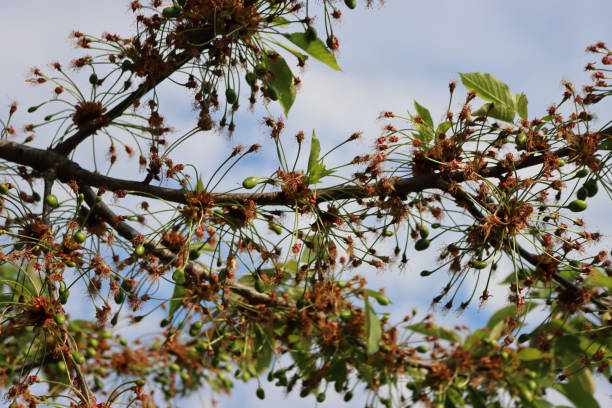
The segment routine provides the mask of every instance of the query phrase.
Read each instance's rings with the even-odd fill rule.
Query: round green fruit
[[[417,352],[421,353],[425,353],[429,350],[428,349],[427,347],[423,345],[420,345],[416,347]]]
[[[89,83],[94,86],[98,84],[98,76],[94,73],[92,73],[89,78]]]
[[[356,8],[356,0],[344,0],[345,4],[348,8],[352,10]]]
[[[580,188],[579,188],[576,193],[576,197],[580,200],[584,200],[586,199],[588,194],[587,190],[584,186]]]
[[[84,355],[78,351],[74,350],[72,351],[71,352],[71,356],[74,362],[79,365],[85,363],[86,359]]]
[[[420,225],[419,228],[419,233],[421,237],[422,238],[424,239],[428,237],[429,235],[429,229],[424,225]]]
[[[575,176],[578,178],[582,178],[586,177],[589,173],[589,171],[587,168],[583,168],[577,171]]]
[[[257,398],[261,399],[259,400],[264,400],[265,398],[265,392],[264,390],[261,386],[257,388],[256,393]]]
[[[176,372],[180,371],[180,366],[176,363],[172,363],[169,365],[169,369],[172,371]]]
[[[54,319],[57,324],[62,326],[65,324],[66,320],[65,315],[59,313],[54,315]]]
[[[519,133],[516,137],[515,141],[517,145],[517,146],[521,147],[525,146],[527,140],[527,136],[523,133]]]
[[[569,209],[573,212],[579,212],[583,211],[588,207],[587,203],[583,200],[578,199],[573,201],[566,207]]]
[[[316,398],[317,402],[322,403],[324,402],[326,398],[326,394],[323,392],[321,392],[317,394]]]
[[[348,391],[344,396],[344,400],[345,402],[349,402],[352,398],[353,397],[353,393],[352,391]]]
[[[484,269],[488,264],[486,262],[482,261],[475,261],[472,266],[475,269]]]
[[[598,193],[598,189],[597,180],[593,179],[586,181],[582,188],[584,188],[588,197],[593,197]]]
[[[74,241],[80,244],[84,242],[87,238],[86,234],[81,231],[78,231],[74,236]]]
[[[134,251],[135,255],[139,257],[145,254],[145,249],[144,245],[141,244],[137,246],[136,247]]]
[[[179,6],[170,6],[172,7],[167,7],[163,9],[162,13],[163,17],[168,18],[166,19],[174,18],[178,17],[178,16],[181,12],[181,7]]]
[[[0,195],[5,195],[9,193],[9,188],[7,184],[2,183],[1,185],[0,183]]]
[[[422,238],[415,242],[415,249],[418,251],[422,251],[427,249],[430,245],[430,241],[424,238]]]
[[[257,185],[260,178],[258,177],[251,176],[246,178],[245,178],[242,183],[242,186],[247,189],[251,189],[255,187]]]
[[[263,293],[265,290],[265,285],[262,279],[258,276],[255,281],[255,282],[254,286],[257,291],[258,292]]]
[[[57,207],[58,205],[58,200],[56,196],[52,194],[50,194],[45,197],[45,202],[48,206],[53,207]]]
[[[257,79],[257,75],[253,72],[247,72],[245,75],[245,79],[248,85],[252,86],[256,84]]]
[[[238,97],[235,91],[231,88],[227,88],[225,93],[226,99],[228,104],[232,105],[237,102]]]

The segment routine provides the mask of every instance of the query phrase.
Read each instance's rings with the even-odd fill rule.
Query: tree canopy
[[[302,81],[297,75],[303,65],[318,63],[340,71],[336,56],[341,43],[334,33],[337,21],[358,3],[354,0],[178,0],[170,3],[130,1],[135,23],[133,36],[73,32],[71,36],[83,53],[68,64],[61,61],[31,71],[28,83],[49,89],[50,98],[28,108],[12,102],[0,120],[0,384],[10,407],[60,406],[64,407],[166,406],[203,387],[225,394],[241,383],[270,381],[280,389],[324,402],[330,393],[339,393],[347,403],[359,393],[367,406],[499,407],[503,406],[552,407],[547,391],[555,389],[577,407],[597,407],[593,376],[609,378],[612,268],[609,240],[582,220],[593,199],[612,199],[612,125],[596,126],[591,108],[609,96],[612,52],[602,41],[589,46],[591,83],[581,89],[565,80],[563,93],[542,115],[528,110],[528,95],[511,90],[501,79],[484,72],[464,72],[448,85],[448,107],[440,120],[415,99],[405,113],[383,112],[384,132],[370,141],[374,147],[337,165],[329,163],[330,154],[346,151],[367,136],[355,131],[334,147],[313,129],[288,136],[285,127]],[[509,299],[479,330],[437,325],[434,313],[422,315],[410,310],[397,319],[384,310],[393,301],[363,271],[399,270],[429,247],[439,248],[428,269],[401,279],[438,279],[440,291],[431,295],[434,309],[463,311],[488,301],[494,280],[503,280]],[[232,136],[241,123],[235,118],[248,102],[251,106],[281,106],[284,116],[267,115],[260,121],[269,136],[265,145],[236,143],[209,173],[184,160],[183,154],[207,148],[207,137]],[[182,88],[196,111],[191,129],[179,133],[167,122],[158,89],[163,86]],[[236,180],[233,171],[263,151],[275,153],[274,171]],[[21,130],[12,125],[20,116],[32,121]],[[259,384],[255,396],[265,400],[266,389]]]

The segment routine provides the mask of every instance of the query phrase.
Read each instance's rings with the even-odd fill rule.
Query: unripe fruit
[[[145,251],[145,247],[141,244],[137,246],[136,247],[134,251],[135,255],[139,257],[143,255],[144,255]]]
[[[324,392],[321,392],[317,394],[316,398],[317,402],[321,403],[325,401],[326,395]]]
[[[586,199],[588,194],[586,189],[583,185],[583,187],[579,188],[576,193],[576,197],[580,200],[584,200]]]
[[[90,347],[86,349],[86,352],[87,356],[92,357],[94,357],[96,354],[97,353],[95,348],[91,347]]]
[[[138,379],[137,381],[136,379],[136,384],[141,387],[145,385],[145,383],[146,383],[144,379]]]
[[[75,262],[71,260],[68,260],[65,262],[68,267],[75,267],[76,265],[76,263]]]
[[[421,353],[425,353],[429,350],[428,349],[426,346],[420,345],[416,347],[417,352]]]
[[[181,379],[186,382],[190,380],[190,375],[188,373],[184,372],[183,371],[180,375]]]
[[[160,323],[160,327],[165,327],[170,323],[170,319],[169,318],[166,318],[162,319]]]
[[[180,13],[181,11],[181,7],[175,6],[171,6],[173,7],[167,7],[163,9],[162,13],[163,17],[167,18],[168,19],[177,17]]]
[[[265,392],[263,388],[262,387],[258,387],[256,391],[256,396],[261,400],[265,399]]]
[[[530,336],[528,335],[530,334],[524,333],[518,337],[518,341],[519,343],[523,343],[529,340]]]
[[[111,339],[112,337],[112,332],[108,330],[104,330],[100,333],[100,337],[106,339]]]
[[[62,360],[61,360],[57,362],[57,367],[60,372],[66,372],[67,368],[67,367],[64,361]]]
[[[6,184],[2,183],[1,185],[0,183],[0,195],[5,195],[9,193],[9,188]]]
[[[309,25],[305,32],[305,36],[307,41],[310,42],[315,41],[317,38],[318,37],[317,32],[315,28]]]
[[[586,191],[588,197],[592,197],[596,195],[598,193],[598,189],[597,180],[593,179],[592,179],[584,183],[583,187]]]
[[[557,164],[559,167],[563,167],[566,163],[564,159],[560,158],[557,159]]]
[[[421,238],[425,239],[426,238],[429,236],[429,229],[424,225],[420,225],[419,227],[419,231]]]
[[[238,98],[236,92],[231,88],[227,88],[225,93],[226,99],[228,104],[232,105],[236,102]]]
[[[575,176],[578,178],[582,178],[587,176],[589,174],[589,170],[587,168],[583,168],[577,171]]]
[[[434,272],[432,271],[424,270],[420,272],[420,276],[425,277],[426,277],[432,274]]]
[[[260,178],[252,176],[245,178],[242,183],[242,186],[247,189],[251,189],[255,187],[257,184]]]
[[[92,73],[89,78],[89,83],[95,86],[98,82],[98,76],[94,73]]]
[[[54,207],[58,206],[58,200],[56,196],[52,194],[50,194],[45,197],[45,203],[51,207]]]
[[[356,0],[344,0],[345,4],[348,8],[352,10],[356,8]]]
[[[353,397],[353,393],[352,391],[348,391],[344,396],[344,400],[345,402],[349,402],[352,398]]]
[[[65,315],[59,313],[54,315],[54,319],[57,324],[62,326],[65,324],[66,320]]]
[[[180,371],[180,366],[176,363],[172,363],[169,365],[169,369],[172,371],[176,372]]]
[[[80,244],[86,241],[87,235],[80,231],[74,234],[74,241]]]
[[[196,321],[198,322],[194,322],[190,327],[189,333],[191,336],[195,336],[200,333],[201,327],[202,329],[203,323],[200,321]]]
[[[266,93],[270,99],[274,101],[278,100],[278,95],[275,89],[271,87],[267,87],[266,89]]]
[[[270,227],[277,235],[281,235],[282,233],[282,227],[280,225],[272,223],[271,225],[270,223]]]
[[[587,207],[587,203],[582,200],[578,199],[573,201],[566,207],[569,209],[573,212],[579,212],[584,211]]]
[[[394,235],[394,232],[390,230],[384,230],[383,234],[388,237],[390,237]]]
[[[71,351],[71,356],[74,362],[78,365],[83,364],[86,360],[85,356],[81,353],[78,351],[75,350]]]
[[[263,293],[265,290],[265,285],[262,279],[258,276],[255,281],[254,287],[258,292]]]
[[[172,277],[175,282],[180,285],[184,284],[186,280],[185,277],[185,273],[184,269],[180,268],[178,269],[176,269],[173,274]]]
[[[425,250],[429,247],[430,243],[430,241],[424,238],[422,238],[415,242],[415,248],[417,251],[421,251]]]
[[[195,260],[199,258],[201,254],[200,251],[194,248],[191,248],[189,252],[189,259],[191,260]]]
[[[484,269],[488,264],[486,262],[482,261],[475,261],[472,266],[475,269]]]
[[[515,141],[516,141],[517,146],[522,147],[526,144],[527,138],[525,134],[523,133],[519,133],[516,137]]]
[[[245,75],[245,79],[248,85],[252,86],[256,84],[257,78],[256,74],[253,72],[247,72]]]

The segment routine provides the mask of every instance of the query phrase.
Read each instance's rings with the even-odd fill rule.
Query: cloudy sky
[[[287,122],[287,136],[304,129],[307,134],[315,128],[325,150],[355,131],[363,131],[365,137],[352,151],[362,153],[371,150],[372,140],[379,135],[382,123],[375,119],[382,110],[405,112],[415,99],[431,110],[435,121],[440,119],[446,107],[448,81],[459,80],[458,72],[488,71],[506,82],[514,92],[525,92],[529,100],[529,115],[538,114],[560,98],[562,78],[581,86],[590,80],[582,67],[594,57],[585,53],[585,47],[599,40],[610,42],[612,2],[605,0],[576,2],[567,0],[495,1],[488,0],[432,1],[388,0],[385,6],[366,9],[359,0],[358,10],[351,11],[340,5],[345,18],[336,28],[341,44],[339,59],[343,72],[336,72],[313,60],[301,75],[303,84]],[[0,78],[0,108],[16,99],[24,108],[48,98],[50,89],[32,87],[25,82],[29,67],[45,67],[55,59],[65,64],[80,53],[67,37],[73,29],[95,34],[105,31],[128,35],[134,28],[126,0],[89,1],[85,0],[4,2],[0,19],[3,30],[0,40],[3,49],[2,74]],[[393,311],[400,317],[413,305],[427,312],[436,284],[416,276],[432,259],[425,256],[418,258],[412,254],[410,266],[404,273],[391,269],[382,274],[364,271],[373,286],[387,286],[387,292],[394,302]],[[218,155],[225,155],[235,143],[267,145],[265,130],[258,124],[265,111],[249,112],[244,108],[237,121],[239,127],[231,140],[220,134],[202,135],[201,144],[181,152],[183,162],[192,162],[204,171],[212,167]],[[264,405],[254,397],[255,383],[244,387],[239,386],[230,398],[220,398],[220,406],[228,407],[284,406],[289,403],[295,408],[315,406],[314,398],[301,399],[292,394],[287,401],[282,392],[264,384],[270,400]],[[189,106],[188,96],[180,90],[163,89],[162,108],[168,122],[178,130],[191,127],[194,115]],[[441,317],[440,322],[463,321],[475,329],[484,323],[488,314],[503,302],[506,295],[502,292],[493,298],[490,306],[479,309],[475,306],[459,317],[453,313]],[[236,181],[275,163],[266,161],[274,152],[264,152],[259,160],[248,162],[233,173]],[[611,110],[608,102],[595,110],[603,125]],[[598,397],[604,406],[610,392],[599,380]],[[595,219],[604,213],[604,203],[596,203],[592,208]],[[324,406],[335,406],[336,398],[332,391]],[[185,405],[202,406],[195,396]],[[205,407],[209,396],[205,390],[201,397]],[[281,114],[279,107],[273,104],[270,108],[277,115]],[[603,227],[609,243],[611,229]],[[364,401],[357,398],[356,406],[362,406]]]

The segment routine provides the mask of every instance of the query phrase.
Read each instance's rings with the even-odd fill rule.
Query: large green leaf
[[[431,115],[428,109],[419,104],[415,99],[414,104],[415,108],[418,115],[422,118],[425,123],[426,124],[433,129],[434,125]]]
[[[598,403],[592,395],[586,390],[583,387],[579,381],[575,379],[572,379],[565,384],[556,385],[558,386],[554,387],[559,391],[570,401],[577,407],[584,408],[598,408],[600,407]]]
[[[311,171],[318,163],[320,152],[320,143],[316,135],[314,129],[312,134],[310,154],[309,155],[308,166],[307,170],[309,174]]]
[[[523,93],[521,93],[516,95],[516,102],[517,112],[522,119],[527,119],[528,115],[528,107],[527,109],[528,101],[526,95]]]
[[[461,342],[460,336],[454,331],[450,329],[438,326],[437,325],[423,322],[412,325],[405,326],[406,329],[419,333],[432,336],[437,336],[442,339],[459,343]]]
[[[280,103],[284,110],[285,115],[288,115],[288,113],[295,100],[296,95],[296,91],[293,74],[286,62],[281,56],[275,53],[271,54],[263,53],[262,58],[265,68],[271,72],[273,76],[272,79],[268,85],[276,91]]]
[[[472,113],[472,115],[477,116],[489,117],[511,123],[513,123],[516,112],[515,113],[514,108],[510,108],[504,105],[493,103],[486,103],[479,109]]]
[[[186,290],[185,286],[181,284],[175,284],[173,294],[170,300],[169,305],[169,316],[172,316],[179,308],[182,304],[182,300],[184,293],[185,295]]]
[[[499,105],[516,110],[515,99],[509,87],[497,78],[490,74],[478,72],[471,73],[460,73],[463,85],[470,90],[476,91],[477,95],[481,98]]]
[[[519,351],[518,356],[519,360],[526,361],[538,360],[544,357],[544,354],[539,350],[535,348],[526,348]]]
[[[380,346],[380,340],[382,336],[382,330],[380,322],[371,306],[369,301],[367,297],[365,299],[365,321],[366,343],[366,351],[368,355],[372,355],[378,351]]]
[[[283,34],[287,39],[305,51],[309,55],[336,70],[341,70],[332,52],[328,49],[323,41],[318,38],[313,41],[308,41],[306,34],[302,32],[287,34]]]

